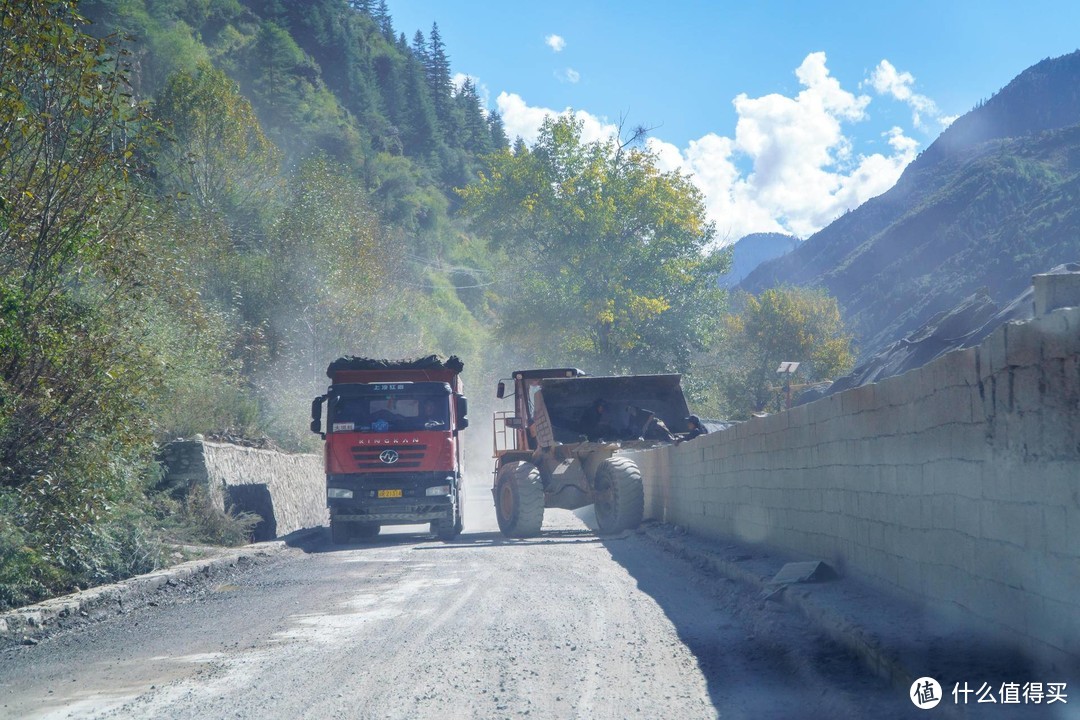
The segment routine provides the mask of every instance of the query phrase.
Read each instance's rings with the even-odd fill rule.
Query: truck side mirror
[[[467,428],[469,424],[468,416],[468,402],[466,397],[462,396],[457,396],[456,401],[457,429],[460,430]]]
[[[323,402],[326,400],[326,394],[315,398],[312,402],[311,407],[311,419],[310,429],[312,433],[319,434],[324,440],[326,436],[322,431],[321,419]]]
[[[497,390],[496,395],[498,399],[503,399],[505,396],[505,384],[503,381],[499,381],[497,386]]]

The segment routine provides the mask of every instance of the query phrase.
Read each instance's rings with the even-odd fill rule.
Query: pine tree
[[[463,83],[455,98],[462,121],[462,132],[461,136],[463,148],[473,154],[485,154],[494,150],[490,128],[487,123],[475,85],[471,78],[466,78]]]
[[[422,31],[417,30],[413,37],[412,46],[412,50],[417,59],[425,69],[428,67],[429,59],[429,54],[427,41]]]
[[[428,159],[433,158],[441,144],[442,139],[439,122],[425,82],[423,66],[415,60],[410,60],[404,70],[404,86],[402,116],[398,123],[402,130],[402,138],[406,155]]]
[[[492,144],[496,150],[501,150],[509,147],[509,140],[505,130],[505,126],[500,113],[494,110],[489,112],[487,120],[489,129],[492,139]]]
[[[380,0],[371,15],[382,33],[389,41],[393,42],[395,35],[392,25],[392,20],[385,0]]]
[[[252,89],[254,97],[261,110],[269,117],[275,118],[271,124],[279,124],[290,113],[286,106],[291,106],[296,101],[292,80],[292,72],[302,59],[302,54],[287,31],[275,23],[264,23],[259,29],[252,50],[259,73],[252,81]]]
[[[451,120],[450,101],[452,89],[449,60],[436,23],[433,23],[429,36],[428,51],[428,62],[426,66],[429,87],[431,92],[431,97],[439,120],[448,130]]]

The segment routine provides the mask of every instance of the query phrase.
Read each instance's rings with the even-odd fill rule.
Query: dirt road
[[[705,576],[636,533],[601,540],[573,512],[547,511],[543,537],[513,542],[498,535],[486,486],[469,493],[466,533],[448,545],[417,534],[383,534],[372,544],[333,548],[324,536],[197,592],[173,591],[155,605],[50,638],[37,645],[0,652],[0,717],[21,718],[678,718],[915,717],[903,693],[885,685],[839,649],[810,632],[797,614],[732,582]]]

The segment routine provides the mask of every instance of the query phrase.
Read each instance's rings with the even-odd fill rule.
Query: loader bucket
[[[681,376],[677,374],[602,377],[548,378],[541,381],[536,406],[537,436],[542,446],[580,441],[584,438],[614,440],[633,440],[643,436],[642,422],[651,413],[661,420],[672,433],[686,432],[688,428],[685,419],[690,413],[681,388]],[[602,429],[597,428],[595,408],[598,400],[605,405]]]

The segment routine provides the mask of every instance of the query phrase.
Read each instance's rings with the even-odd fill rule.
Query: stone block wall
[[[265,540],[283,536],[300,529],[325,525],[328,521],[325,497],[325,475],[322,455],[294,454],[222,443],[195,440],[173,442],[163,448],[159,457],[165,469],[164,485],[185,489],[196,483],[204,487],[217,507],[258,513],[264,520],[255,529],[255,540]]]
[[[1080,661],[1080,308],[1058,309],[1029,322],[1004,325],[978,347],[953,352],[922,368],[674,446],[635,453],[646,481],[646,515],[710,536],[737,538],[827,560],[843,571],[936,605],[959,609],[1045,660]]]

